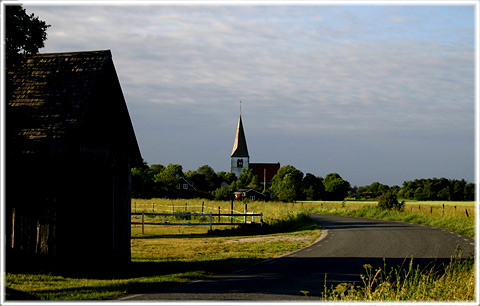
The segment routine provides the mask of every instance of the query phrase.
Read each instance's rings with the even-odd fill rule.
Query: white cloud
[[[159,135],[158,130],[168,130],[168,124],[181,121],[185,130],[228,130],[236,124],[238,101],[242,100],[250,131],[274,135],[297,135],[328,133],[396,133],[428,130],[439,135],[444,131],[473,131],[474,90],[473,49],[473,10],[452,8],[454,12],[447,15],[442,7],[377,7],[309,6],[305,7],[219,6],[155,6],[24,6],[51,25],[45,51],[52,52],[111,49],[116,67],[133,119],[141,122],[136,125],[139,141],[151,141],[152,125],[159,139],[180,139],[175,134]],[[184,141],[194,141],[199,135],[192,136],[184,132]],[[428,13],[430,9],[440,13],[437,17]],[[143,154],[151,158],[156,155],[151,151]],[[154,149],[150,143],[145,148]]]

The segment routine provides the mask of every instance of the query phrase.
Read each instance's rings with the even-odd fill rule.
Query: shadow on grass
[[[223,260],[207,260],[191,262],[178,261],[164,262],[133,262],[115,270],[108,269],[98,270],[57,270],[46,273],[39,268],[35,271],[10,271],[11,274],[43,274],[44,282],[59,281],[54,278],[60,276],[65,278],[80,279],[89,279],[93,285],[85,285],[62,288],[38,290],[29,292],[17,290],[8,287],[8,281],[6,285],[6,301],[52,299],[50,300],[110,299],[127,294],[133,294],[166,291],[185,282],[206,278],[215,274],[226,273],[250,266],[263,260],[263,258],[230,258]]]
[[[105,281],[95,283],[103,285],[99,286],[94,285],[89,286],[88,281],[85,286],[75,286],[65,289],[48,289],[31,292],[24,292],[7,287],[7,300],[63,299],[72,295],[75,300],[84,298],[91,299],[114,298],[119,295],[161,291],[166,290],[181,283],[204,278],[217,274],[226,273],[242,269],[264,260],[264,258],[250,257],[252,258],[230,258],[219,260],[173,261],[166,262],[144,261],[138,260],[125,265],[99,266],[90,266],[86,267],[74,262],[62,265],[50,264],[45,266],[32,263],[24,266],[25,261],[19,260],[23,265],[15,265],[15,269],[7,269],[10,274],[43,274],[47,283],[49,276],[59,276],[67,278],[92,280]],[[231,229],[215,230],[204,234],[154,235],[142,237],[131,237],[135,239],[180,238],[192,238],[248,236],[292,232],[315,229],[319,227],[308,217],[302,216],[294,220],[286,222],[278,222],[273,226],[266,224],[246,224]]]

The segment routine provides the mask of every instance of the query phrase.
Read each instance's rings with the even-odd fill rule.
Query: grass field
[[[117,298],[126,294],[149,292],[180,283],[208,277],[214,274],[233,271],[260,261],[306,246],[319,237],[320,231],[307,216],[311,212],[352,215],[429,224],[450,229],[474,237],[475,233],[475,206],[473,202],[436,203],[432,202],[408,202],[406,212],[380,211],[374,207],[376,202],[315,202],[275,203],[252,202],[248,204],[248,211],[263,212],[265,227],[256,229],[257,233],[247,229],[231,230],[236,226],[217,226],[212,233],[208,233],[209,226],[145,226],[145,235],[141,231],[141,225],[132,225],[132,264],[113,276],[91,277],[87,275],[37,274],[6,273],[7,299],[72,300],[100,300]],[[458,294],[463,294],[465,299],[472,300],[474,293],[474,273],[473,264],[467,265],[460,263],[452,267],[448,275],[430,275],[428,279],[412,269],[412,275],[417,275],[415,279],[404,280],[401,284],[394,284],[388,280],[388,274],[377,276],[375,288],[371,286],[360,288],[343,287],[326,290],[326,298],[330,300],[376,300],[380,299],[407,300],[458,299]],[[133,199],[132,204],[132,212],[162,212],[179,212],[201,212],[203,203],[204,212],[218,212],[219,206],[223,213],[230,211],[230,203],[202,200],[169,200],[161,199],[141,200]],[[443,292],[427,296],[415,295],[411,291],[428,283],[431,292]],[[387,295],[375,292],[376,288],[388,288],[396,288]],[[235,212],[244,212],[244,203],[234,203]],[[464,209],[468,209],[469,217],[465,214]]]
[[[430,225],[446,229],[452,231],[474,238],[475,236],[475,222],[476,211],[475,202],[449,202],[421,201],[407,201],[404,212],[380,210],[376,208],[377,201],[338,201],[328,202],[318,201],[316,202],[304,202],[303,206],[309,206],[311,212],[320,213],[344,215],[391,220]]]
[[[67,300],[98,300],[113,299],[128,294],[153,291],[180,283],[208,277],[214,274],[234,271],[260,261],[295,250],[310,244],[320,236],[320,230],[307,216],[308,211],[303,209],[293,209],[293,205],[263,205],[251,204],[248,211],[264,212],[266,225],[263,229],[256,228],[253,235],[250,229],[231,230],[237,226],[216,226],[211,234],[208,226],[160,226],[146,225],[144,236],[141,231],[141,225],[132,225],[132,264],[113,276],[93,277],[85,275],[6,273],[7,300],[12,299]],[[155,199],[157,213],[161,205],[172,205],[170,200]],[[213,207],[230,210],[230,202],[215,202]],[[184,207],[185,201],[175,201],[177,205]],[[194,204],[202,205],[197,201],[188,208],[192,212]],[[238,208],[243,212],[243,204],[237,204]],[[147,204],[151,208],[151,200]]]

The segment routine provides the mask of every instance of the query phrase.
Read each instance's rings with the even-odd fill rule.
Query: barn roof
[[[266,181],[266,182],[270,182],[274,179],[273,178],[280,168],[280,163],[249,163],[249,168],[251,168],[252,169],[254,174],[258,176],[261,182]]]
[[[42,154],[53,155],[62,154],[70,143],[75,142],[76,136],[88,111],[92,109],[98,110],[99,106],[91,104],[111,103],[107,107],[122,109],[122,119],[131,131],[127,133],[125,142],[134,160],[142,159],[140,153],[133,129],[113,63],[111,51],[107,50],[96,51],[41,54],[25,57],[16,71],[10,72],[8,76],[12,86],[11,95],[7,100],[7,135],[9,140],[6,150],[13,154],[35,155]],[[106,84],[115,91],[115,99],[122,101],[106,102],[101,99],[91,100],[92,96],[99,93]]]
[[[236,135],[232,152],[231,157],[249,157],[247,146],[246,139],[243,127],[241,115],[239,118]]]

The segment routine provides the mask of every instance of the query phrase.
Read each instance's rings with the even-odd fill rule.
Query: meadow
[[[114,299],[129,294],[165,290],[174,285],[240,269],[250,265],[309,245],[320,236],[321,231],[308,217],[308,213],[330,213],[429,224],[458,232],[475,238],[475,202],[408,202],[405,212],[381,211],[375,208],[376,202],[356,201],[330,202],[277,203],[251,202],[247,204],[248,211],[263,212],[264,227],[258,224],[241,226],[215,226],[210,233],[208,226],[169,226],[145,225],[144,235],[140,225],[132,225],[132,263],[114,275],[95,276],[55,273],[6,273],[7,300],[22,299],[55,300],[97,300]],[[366,269],[366,278],[370,272],[370,280],[362,286],[352,287],[346,283],[337,288],[325,288],[325,300],[457,300],[460,293],[466,301],[474,298],[474,273],[473,259],[469,262],[457,261],[442,275],[420,271],[392,271],[379,273]],[[201,212],[203,207],[204,213],[218,213],[219,206],[222,213],[230,212],[231,203],[204,200],[132,199],[132,212]],[[415,295],[411,291],[420,288],[429,288],[427,292],[442,292],[428,296]],[[411,277],[403,277],[401,283],[394,283],[390,275],[403,273]],[[239,202],[234,202],[234,212],[243,213],[246,204]],[[186,218],[175,222],[192,222]],[[138,220],[139,216],[132,216],[132,220]]]

